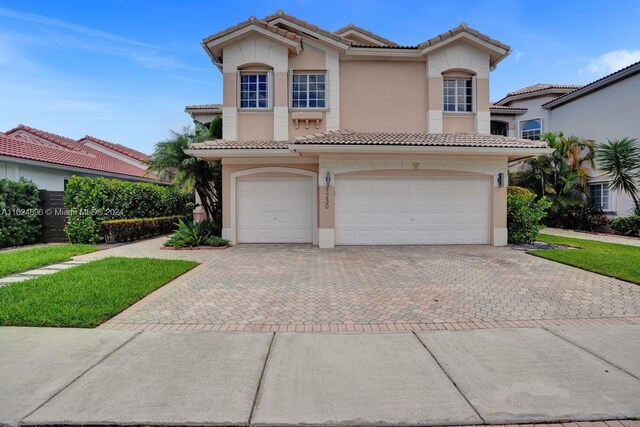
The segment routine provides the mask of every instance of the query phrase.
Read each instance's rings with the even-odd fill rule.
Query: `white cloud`
[[[27,22],[35,23],[47,26],[66,30],[88,36],[123,44],[145,48],[159,49],[158,46],[152,45],[104,31],[99,30],[68,22],[40,15],[24,13],[2,8],[0,8],[0,16],[2,16]]]
[[[614,50],[606,53],[590,61],[584,69],[587,73],[598,75],[605,75],[619,70],[640,60],[640,50]]]

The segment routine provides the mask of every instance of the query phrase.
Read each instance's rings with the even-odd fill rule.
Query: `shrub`
[[[608,223],[608,219],[603,213],[601,208],[591,203],[586,203],[581,206],[573,206],[567,207],[558,212],[554,225],[563,228],[586,231],[597,231],[603,229]]]
[[[102,234],[105,242],[109,243],[126,242],[169,233],[175,229],[178,221],[185,219],[185,216],[176,215],[174,216],[151,218],[133,219],[108,220],[101,223]]]
[[[513,195],[519,195],[527,197],[534,197],[535,195],[533,192],[526,188],[521,187],[517,186],[508,186],[507,188],[507,192],[508,196]]]
[[[507,194],[507,216],[508,238],[510,243],[518,244],[531,243],[535,240],[540,230],[544,227],[541,222],[545,215],[550,203],[544,198],[537,200],[534,194],[527,190],[509,187]]]
[[[199,222],[185,221],[180,220],[178,224],[178,228],[175,233],[165,244],[165,246],[180,248],[186,247],[209,246],[215,246],[219,247],[228,245],[229,241],[213,235],[211,231],[217,229],[212,221],[207,220]]]
[[[189,204],[193,202],[193,195],[174,186],[163,186],[147,183],[138,183],[122,181],[114,179],[78,177],[73,176],[68,182],[65,192],[64,200],[68,211],[68,221],[65,230],[69,239],[72,243],[95,243],[101,241],[103,237],[101,223],[105,221],[117,219],[130,219],[153,218],[172,216],[182,216],[190,214]]]
[[[0,248],[5,247],[23,245],[40,242],[42,227],[40,213],[40,197],[38,187],[30,181],[21,178],[18,182],[6,179],[0,179]]]
[[[619,217],[612,220],[611,224],[611,228],[617,233],[622,235],[636,237],[640,237],[640,215],[632,215],[625,217]]]

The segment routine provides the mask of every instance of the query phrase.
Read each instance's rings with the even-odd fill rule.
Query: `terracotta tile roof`
[[[77,141],[82,143],[85,141],[90,141],[109,149],[124,155],[131,158],[145,163],[149,161],[149,156],[146,154],[120,144],[114,143],[94,137],[90,135],[87,135]]]
[[[582,87],[581,85],[573,85],[551,84],[545,84],[539,83],[529,86],[525,87],[521,89],[510,92],[507,95],[507,97],[510,96],[520,95],[544,90],[555,89],[563,90],[566,89],[573,90],[578,89]]]
[[[555,106],[563,104],[569,101],[568,98],[575,99],[593,92],[607,85],[612,84],[619,80],[623,79],[640,71],[640,61],[639,61],[630,65],[594,81],[584,86],[580,86],[575,90],[562,95],[544,104],[543,107],[554,105]]]
[[[387,46],[387,47],[391,46],[395,47],[399,45],[398,44],[388,39],[382,37],[376,34],[366,30],[351,23],[333,32],[333,33],[340,36],[345,33],[349,31],[355,31],[375,40]]]
[[[255,16],[251,16],[250,18],[226,29],[218,32],[204,39],[203,42],[207,43],[223,36],[251,25],[256,25],[274,33],[300,43],[302,37],[295,33],[268,23],[267,20],[258,20]]]
[[[511,47],[487,36],[474,29],[470,28],[466,23],[461,23],[459,26],[428,40],[424,42],[419,44],[418,48],[423,49],[432,46],[457,35],[461,33],[466,32],[471,34],[485,41],[498,46],[510,52]]]
[[[342,43],[350,44],[349,41],[333,33],[323,29],[315,25],[285,13],[283,10],[279,10],[272,14],[267,16],[262,19],[262,21],[269,22],[281,18],[285,20],[307,29],[311,31],[316,32],[322,35]]]
[[[511,148],[546,148],[546,143],[542,142],[516,138],[499,136],[463,133],[444,134],[388,133],[375,133],[355,132],[343,130],[327,132],[298,137],[291,141],[239,141],[217,140],[194,144],[191,149],[285,149],[292,145],[305,145],[309,144],[326,145],[344,145],[369,146],[373,145],[384,146],[431,146],[464,147]]]
[[[500,105],[491,104],[493,105],[490,105],[490,109],[503,110],[528,110],[528,108],[526,107],[512,107]]]
[[[294,144],[329,144],[352,145],[384,145],[407,146],[437,146],[462,147],[521,148],[543,148],[547,145],[542,142],[516,138],[491,135],[466,133],[450,133],[446,134],[430,133],[369,133],[345,131],[334,131],[299,137],[294,140]]]
[[[77,141],[73,139],[30,127],[20,123],[18,126],[5,132],[5,134],[10,135],[20,131],[28,133],[36,137],[41,138],[51,143],[76,151],[85,151],[84,146]]]
[[[185,111],[194,110],[203,110],[220,109],[222,108],[222,104],[202,104],[200,105],[190,105],[185,107]]]
[[[290,142],[288,141],[258,140],[250,141],[235,141],[219,139],[217,140],[207,141],[199,143],[195,143],[191,145],[190,149],[288,149]]]
[[[107,154],[86,146],[75,140],[25,126],[21,125],[4,133],[0,133],[0,156],[5,156],[40,162],[92,170],[120,175],[152,179],[157,179],[155,174],[146,172],[146,170],[125,162]],[[52,144],[47,144],[30,135],[39,137]]]

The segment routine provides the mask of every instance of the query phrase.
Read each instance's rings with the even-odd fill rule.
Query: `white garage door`
[[[239,178],[237,188],[237,230],[239,243],[311,243],[313,234],[312,207],[313,194],[311,178],[259,179],[245,179]]]
[[[489,244],[490,206],[490,180],[486,178],[454,177],[386,178],[342,178],[338,177],[335,184],[336,226],[336,244],[349,245],[439,244]]]

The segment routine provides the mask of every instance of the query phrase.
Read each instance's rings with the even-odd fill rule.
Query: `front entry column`
[[[335,248],[335,187],[334,183],[335,177],[329,170],[321,166],[318,181],[318,206],[319,244],[319,248]]]

